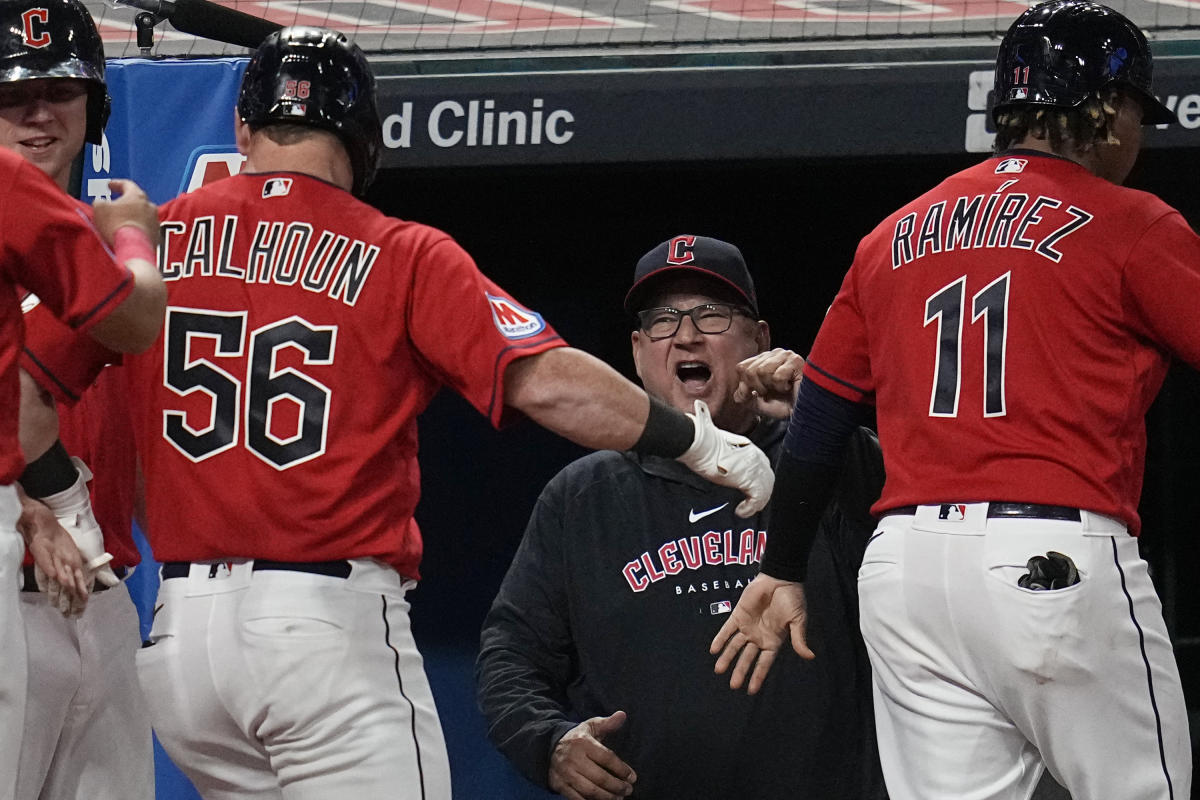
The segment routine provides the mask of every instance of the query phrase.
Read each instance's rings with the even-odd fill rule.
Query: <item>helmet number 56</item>
[[[287,80],[284,87],[283,97],[288,98],[306,99],[310,96],[311,86],[310,81],[306,80]]]

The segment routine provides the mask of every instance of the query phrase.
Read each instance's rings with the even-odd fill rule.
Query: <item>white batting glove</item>
[[[52,510],[62,526],[72,537],[81,554],[88,577],[110,587],[118,585],[120,580],[108,565],[114,557],[105,550],[102,532],[91,507],[87,483],[93,476],[84,462],[75,456],[71,458],[79,474],[76,482],[68,489],[40,499]]]
[[[770,498],[774,483],[774,475],[767,456],[746,437],[722,430],[713,423],[708,407],[702,400],[696,400],[695,413],[686,415],[694,422],[696,433],[692,445],[676,459],[699,475],[717,484],[739,489],[747,496],[734,510],[739,517],[749,517],[762,509]]]

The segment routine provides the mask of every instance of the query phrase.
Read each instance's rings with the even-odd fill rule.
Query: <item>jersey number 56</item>
[[[193,341],[199,337],[212,339],[216,359],[241,359],[246,352],[246,312],[221,312],[170,306],[165,319],[164,385],[182,398],[199,391],[210,397],[209,424],[200,428],[189,425],[185,411],[163,410],[163,436],[188,458],[198,462],[238,445],[244,425],[244,446],[257,457],[281,471],[321,456],[325,452],[331,392],[325,385],[291,367],[277,368],[279,350],[292,346],[302,352],[304,365],[328,365],[333,363],[337,326],[316,326],[295,315],[257,328],[248,334],[249,356],[243,374],[234,375],[213,361],[192,355]],[[298,405],[298,423],[292,435],[278,435],[272,423],[278,404],[284,400]]]

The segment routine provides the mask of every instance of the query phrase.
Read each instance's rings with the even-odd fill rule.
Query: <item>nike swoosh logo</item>
[[[727,502],[719,506],[705,511],[697,513],[693,510],[689,510],[689,522],[694,523],[719,511],[730,504]]]

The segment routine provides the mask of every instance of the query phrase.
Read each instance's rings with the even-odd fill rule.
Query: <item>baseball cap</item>
[[[635,271],[633,284],[625,298],[624,307],[627,312],[635,313],[643,309],[642,304],[652,285],[662,277],[687,273],[709,278],[730,289],[749,306],[755,315],[759,313],[754,285],[741,252],[736,246],[714,238],[690,235],[678,235],[660,244],[639,259]]]

